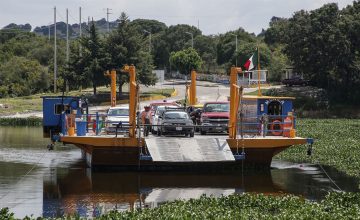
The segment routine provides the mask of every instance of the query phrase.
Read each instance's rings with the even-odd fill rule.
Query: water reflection
[[[16,217],[21,218],[27,215],[53,217],[76,213],[83,217],[98,216],[113,209],[126,210],[149,207],[155,207],[165,202],[180,199],[199,198],[202,194],[217,196],[246,192],[271,194],[275,195],[287,193],[298,195],[313,200],[320,200],[330,191],[338,190],[319,166],[311,164],[297,164],[280,161],[274,161],[270,170],[259,172],[251,171],[239,172],[231,172],[221,171],[212,173],[152,172],[134,172],[104,171],[91,172],[82,161],[80,150],[74,147],[58,145],[54,151],[48,152],[46,148],[48,140],[42,138],[42,128],[10,127],[0,127],[0,207],[9,207]],[[353,178],[347,176],[330,167],[323,167],[329,175],[343,191],[358,191],[358,182]]]
[[[276,194],[283,191],[278,185],[273,183],[270,170],[255,174],[250,172],[246,173],[237,172],[217,174],[218,173],[183,173],[179,172],[173,173],[149,172],[145,173],[133,172],[92,172],[88,169],[73,169],[68,171],[65,175],[55,172],[51,173],[55,175],[44,182],[43,217],[56,217],[64,214],[77,213],[84,217],[95,216],[99,215],[113,209],[124,210],[132,210],[136,208],[155,207],[165,202],[180,199],[198,198],[202,195],[215,196],[227,195],[235,193],[252,192],[272,193]]]

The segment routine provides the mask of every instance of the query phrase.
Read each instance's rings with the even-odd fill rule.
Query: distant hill
[[[30,32],[32,28],[33,27],[29,24],[28,23],[23,25],[23,24],[18,25],[14,23],[10,23],[10,24],[1,29],[2,30],[14,30],[21,31]]]
[[[9,30],[24,31],[29,32],[32,30],[32,26],[29,24],[17,24],[11,23],[0,30]],[[80,25],[78,24],[74,24],[70,25],[69,23],[69,38],[73,39],[79,37],[80,33]],[[61,38],[66,38],[66,23],[64,22],[57,22],[56,25],[57,32],[57,36]],[[104,18],[94,22],[97,28],[100,33],[106,33],[107,29],[107,23],[105,18]],[[40,35],[48,36],[49,32],[49,26],[41,26],[39,27],[35,27],[33,31],[31,32],[33,32]],[[84,22],[81,24],[82,34],[86,34],[89,28],[87,22]],[[117,27],[118,21],[119,20],[117,20],[109,22],[109,26],[111,30]],[[53,35],[54,31],[54,26],[52,23],[50,26],[50,34]]]

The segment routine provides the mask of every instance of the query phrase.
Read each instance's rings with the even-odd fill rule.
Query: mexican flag
[[[258,51],[256,50],[254,54],[248,59],[244,65],[244,66],[246,69],[247,70],[251,70],[256,67],[256,66],[258,62]]]

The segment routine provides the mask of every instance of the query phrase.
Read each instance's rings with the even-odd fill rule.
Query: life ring
[[[271,133],[275,136],[280,136],[282,134],[283,126],[281,122],[282,121],[276,120],[275,120],[271,123],[270,130],[271,128]],[[274,126],[279,126],[278,128]]]

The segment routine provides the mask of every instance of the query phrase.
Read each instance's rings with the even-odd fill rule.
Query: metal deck
[[[226,140],[226,138],[196,137],[192,138],[176,137],[155,137],[151,136],[145,139],[147,147],[149,151],[153,161],[162,162],[207,162],[230,161],[235,161],[234,157]]]

